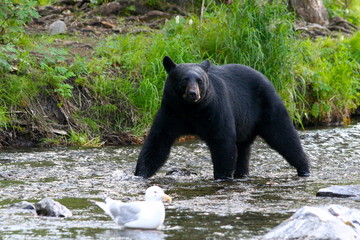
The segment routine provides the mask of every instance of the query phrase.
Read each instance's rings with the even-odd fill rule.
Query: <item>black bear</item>
[[[261,73],[249,67],[238,64],[230,64],[219,66],[212,65],[208,59],[200,64],[189,63],[185,64],[177,64],[167,55],[163,60],[163,64],[168,76],[165,84],[161,106],[156,115],[152,126],[139,155],[134,175],[146,178],[152,177],[167,160],[171,147],[177,138],[182,135],[195,135],[202,139],[209,147],[213,164],[214,179],[225,179],[238,178],[248,175],[249,169],[250,146],[259,134],[268,144],[285,158],[289,164],[296,168],[299,176],[305,177],[310,175],[310,165],[307,157],[302,148],[297,132],[292,123],[285,107],[270,81]]]

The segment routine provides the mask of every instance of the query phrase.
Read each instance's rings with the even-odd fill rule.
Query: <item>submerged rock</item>
[[[291,217],[276,227],[260,239],[264,240],[275,239],[334,239],[343,240],[360,239],[360,210],[356,209],[351,209],[338,205],[328,205],[330,206],[316,207],[309,207],[307,206],[300,209]]]
[[[320,189],[317,193],[316,196],[325,197],[360,197],[360,185],[341,185],[343,186],[338,185],[334,185],[329,187]]]
[[[197,175],[197,173],[188,169],[184,168],[174,168],[170,169],[170,170],[166,172],[166,176],[186,176]]]
[[[49,33],[50,35],[63,34],[67,32],[67,28],[65,22],[64,22],[60,20],[57,21],[53,23],[49,26]]]
[[[37,214],[41,216],[60,217],[68,217],[72,216],[72,214],[70,210],[58,202],[50,198],[45,198],[38,202],[35,206]]]
[[[24,209],[27,210],[35,210],[35,208],[34,204],[31,203],[26,201],[20,201],[22,202],[15,203],[11,205],[10,204],[10,208]]]

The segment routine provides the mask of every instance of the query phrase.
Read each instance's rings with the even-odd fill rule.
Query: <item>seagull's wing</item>
[[[107,197],[105,200],[105,202],[91,201],[93,202],[97,205],[102,209],[103,209],[105,213],[111,217],[113,220],[114,218],[114,217],[112,213],[110,211],[110,207],[111,205],[113,209],[114,208],[117,206],[121,206],[123,203],[121,201],[110,199],[112,198]]]
[[[112,202],[109,206],[109,211],[116,223],[123,225],[126,223],[134,221],[138,219],[140,214],[141,208],[141,203],[139,202],[125,203],[119,204],[115,202]]]
[[[98,206],[105,211],[106,214],[110,215],[108,209],[108,208],[105,202],[91,201],[94,203]]]

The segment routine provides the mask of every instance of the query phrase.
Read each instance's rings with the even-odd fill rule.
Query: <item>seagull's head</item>
[[[160,187],[156,186],[152,186],[147,189],[145,195],[145,200],[148,201],[159,201],[163,200],[166,201],[171,202],[172,198],[164,193],[164,192]]]

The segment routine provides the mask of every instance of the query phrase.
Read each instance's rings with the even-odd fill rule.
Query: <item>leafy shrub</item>
[[[352,54],[352,44],[360,41],[358,34],[349,39],[321,39],[314,42],[309,40],[305,41],[298,41],[299,46],[302,51],[299,55],[301,58],[302,69],[298,73],[298,77],[302,77],[307,82],[306,97],[309,105],[304,115],[309,120],[314,123],[319,122],[329,123],[346,121],[352,111],[354,111],[360,104],[360,76],[359,63],[356,59],[356,53]]]
[[[35,10],[34,6],[37,4],[36,1],[30,0],[17,0],[15,4],[13,0],[2,0],[2,2],[0,5],[0,41],[4,43],[5,42],[13,42],[16,37],[13,37],[24,33],[23,26],[33,18],[38,18],[39,16],[38,12]]]

